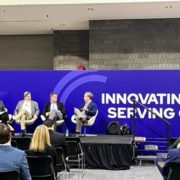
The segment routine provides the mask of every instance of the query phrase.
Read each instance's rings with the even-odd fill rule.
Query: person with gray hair
[[[24,100],[19,101],[14,112],[15,117],[15,121],[20,120],[20,122],[22,134],[21,136],[25,136],[25,122],[26,120],[30,120],[31,119],[36,120],[39,114],[39,110],[38,103],[36,101],[32,101],[31,98],[31,93],[27,91],[25,92],[24,93]]]
[[[87,123],[89,119],[95,115],[97,111],[97,105],[92,101],[93,95],[91,92],[85,92],[84,97],[84,102],[81,106],[80,109],[76,108],[74,108],[74,112],[76,116],[76,132],[78,135],[82,133],[81,132],[82,123]]]

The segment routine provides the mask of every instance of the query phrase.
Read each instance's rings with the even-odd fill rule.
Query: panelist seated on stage
[[[59,102],[57,102],[57,94],[54,92],[53,91],[50,95],[50,102],[47,102],[44,107],[42,114],[46,119],[50,119],[55,121],[58,120],[62,120],[66,118],[66,113],[63,103]]]
[[[178,148],[172,149],[171,148],[168,152],[167,159],[162,158],[164,157],[158,156],[157,157],[155,161],[156,165],[158,168],[160,172],[163,177],[164,180],[168,180],[167,179],[170,169],[170,164],[173,160],[173,162],[179,162],[180,164],[180,142],[177,147]]]
[[[24,100],[19,101],[14,112],[15,117],[15,121],[19,120],[20,122],[22,134],[22,136],[25,136],[25,121],[30,120],[34,120],[34,122],[37,118],[39,114],[39,110],[38,103],[34,101],[31,100],[31,93],[27,91],[24,94]]]
[[[76,123],[76,133],[78,134],[82,133],[81,132],[82,123],[87,123],[90,118],[91,120],[91,117],[95,116],[95,115],[97,111],[97,105],[92,101],[93,95],[91,92],[86,92],[84,95],[84,102],[81,106],[80,109],[76,108],[74,108],[75,117]]]

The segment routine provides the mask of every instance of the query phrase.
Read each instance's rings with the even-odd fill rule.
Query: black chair
[[[55,179],[55,174],[54,165],[51,157],[49,156],[40,156],[42,157],[36,156],[27,156],[27,159],[29,166],[30,173],[33,180],[45,179],[48,180],[55,180],[56,178]]]
[[[11,140],[11,146],[17,148],[17,142],[15,140]]]
[[[66,174],[67,166],[64,153],[63,149],[61,147],[57,147],[56,150],[57,155],[56,168],[55,169],[56,173],[59,172],[60,172],[64,171],[65,173],[65,180],[66,178]],[[69,174],[69,180],[70,178],[70,172]]]
[[[180,180],[180,162],[171,162],[170,165],[170,171],[167,179],[170,180]]]
[[[79,137],[66,137],[65,140],[66,138],[66,142],[71,141],[75,141],[77,144],[77,151],[79,152],[77,152],[80,157],[82,157],[83,161],[82,162],[82,167],[83,175],[85,175],[85,155],[82,148],[81,143],[81,141]]]
[[[29,137],[12,137],[12,140],[15,140],[17,143],[17,148],[23,150],[28,150],[31,142],[31,138]]]
[[[11,171],[0,171],[0,179],[3,180],[21,180],[21,178],[18,172],[13,170]]]
[[[73,164],[74,166],[76,162],[77,164],[78,162],[78,180],[79,178],[79,171],[81,168],[82,172],[81,170],[82,174],[82,179],[85,174],[85,167],[84,158],[85,160],[84,154],[79,154],[79,147],[76,141],[67,141],[67,150],[68,162]]]

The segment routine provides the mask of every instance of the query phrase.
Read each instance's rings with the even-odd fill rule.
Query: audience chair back
[[[67,153],[68,157],[78,156],[78,146],[76,141],[67,141]]]
[[[66,137],[65,140],[66,138],[66,142],[70,141],[74,141],[78,144],[77,145],[78,154],[82,153],[81,141],[79,137]]]
[[[28,150],[31,142],[31,138],[29,137],[12,137],[12,140],[15,140],[17,143],[17,148],[23,150]]]
[[[17,142],[15,140],[11,140],[11,146],[17,148]]]
[[[36,156],[27,156],[27,160],[29,165],[30,173],[33,179],[34,178],[43,179],[48,178],[50,180],[55,180],[55,174],[53,162],[51,157],[49,156],[40,157]]]
[[[13,170],[11,171],[0,171],[0,179],[3,180],[21,180],[21,178],[18,172]]]
[[[63,170],[66,170],[66,164],[64,152],[62,148],[61,147],[57,147],[56,149],[57,157],[56,168],[56,172],[59,172]]]
[[[168,180],[179,180],[180,178],[180,163],[178,162],[171,162],[170,165],[170,170],[168,178]]]

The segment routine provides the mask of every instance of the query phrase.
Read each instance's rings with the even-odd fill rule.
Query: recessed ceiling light
[[[166,8],[172,8],[172,6],[166,6]]]
[[[93,11],[95,9],[91,8],[86,9],[89,11]]]
[[[60,24],[60,26],[65,26],[65,24]]]
[[[0,12],[5,12],[5,10],[0,10]]]

